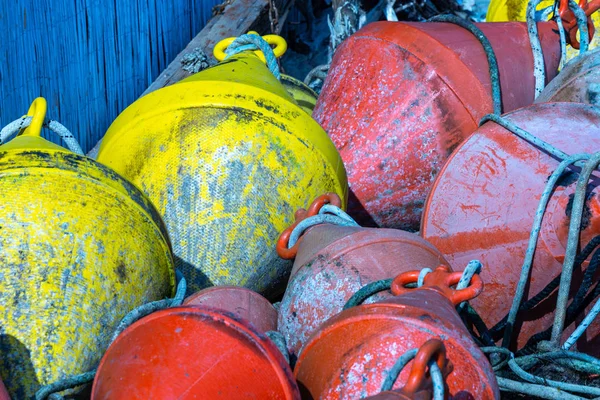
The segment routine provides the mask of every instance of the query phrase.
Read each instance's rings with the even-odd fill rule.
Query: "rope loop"
[[[452,367],[446,356],[446,349],[442,341],[438,339],[430,339],[419,348],[415,348],[407,351],[397,360],[388,373],[381,387],[381,392],[392,390],[394,384],[402,371],[410,361],[414,360],[407,382],[402,390],[404,394],[412,396],[418,391],[426,377],[427,368],[433,384],[433,400],[444,400],[444,373],[449,373]]]
[[[245,34],[238,37],[229,45],[225,51],[226,55],[226,59],[234,55],[247,51],[259,50],[264,54],[268,68],[279,81],[281,78],[280,68],[275,54],[269,43],[261,36],[253,33]]]
[[[319,211],[317,215],[308,217],[297,224],[291,232],[288,244],[288,248],[293,248],[294,246],[307,229],[313,226],[326,223],[339,226],[354,227],[360,227],[360,225],[350,216],[337,206],[330,204],[325,204]]]
[[[63,139],[69,150],[79,155],[84,155],[84,153],[75,137],[64,125],[55,120],[44,119],[43,126],[49,129]],[[11,137],[30,125],[33,119],[33,116],[25,116],[13,121],[0,130],[0,145],[5,143]]]

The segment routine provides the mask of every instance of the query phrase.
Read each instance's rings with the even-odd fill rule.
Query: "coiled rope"
[[[43,124],[43,126],[49,129],[60,137],[64,141],[68,148],[68,149],[77,154],[84,155],[84,153],[74,135],[63,125],[57,121],[46,119]],[[0,145],[6,143],[8,139],[30,125],[32,120],[32,116],[25,116],[13,121],[0,130]]]
[[[177,283],[176,295],[173,298],[150,302],[140,306],[129,312],[122,320],[115,330],[109,345],[114,341],[123,330],[138,320],[156,311],[181,305],[184,299],[187,288],[187,282],[180,272],[176,269]],[[35,400],[62,400],[65,398],[58,393],[89,383],[94,380],[97,370],[97,368],[88,372],[63,379],[48,385],[42,387],[35,393]]]

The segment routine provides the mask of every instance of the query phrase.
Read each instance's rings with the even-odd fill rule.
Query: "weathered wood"
[[[228,37],[234,37],[246,33],[250,30],[254,30],[261,34],[270,34],[269,5],[269,0],[233,0],[231,4],[226,5],[222,13],[210,19],[204,27],[175,58],[148,88],[143,92],[142,96],[161,88],[175,83],[191,75],[182,68],[181,60],[186,54],[191,52],[196,48],[200,48],[214,61],[212,53],[213,47],[221,40]],[[281,29],[290,10],[294,0],[274,0],[279,14],[279,21],[278,28]],[[101,140],[99,141],[87,155],[93,158],[97,157]]]
[[[227,5],[222,13],[212,18],[202,30],[169,65],[148,88],[142,95],[177,82],[190,74],[182,69],[181,60],[183,56],[198,47],[212,58],[212,52],[214,45],[224,38],[238,36],[250,30],[255,30],[262,34],[270,33],[269,4],[269,0],[234,0],[231,4]],[[283,24],[283,20],[293,0],[276,0],[275,4],[279,11],[279,29]]]

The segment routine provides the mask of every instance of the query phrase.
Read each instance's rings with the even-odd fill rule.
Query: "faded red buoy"
[[[481,43],[468,31],[450,23],[376,22],[368,25],[342,43],[337,50],[313,115],[329,134],[340,153],[346,167],[351,191],[347,211],[362,225],[417,230],[425,199],[436,175],[454,148],[476,129],[481,118],[492,111],[491,88],[487,59]],[[534,102],[534,64],[525,22],[476,24],[489,39],[498,61],[503,108],[507,112]],[[539,22],[538,28],[546,66],[546,76],[549,80],[556,75],[560,55],[559,38],[554,22]]]
[[[113,342],[105,354],[99,366],[92,390],[92,399],[240,399],[244,398],[263,399],[300,399],[299,392],[289,367],[277,347],[266,337],[247,324],[244,320],[234,318],[213,309],[195,306],[185,306],[155,312],[130,326]]]
[[[268,331],[273,331],[277,329],[277,311],[269,301],[259,294],[245,287],[229,286],[215,286],[197,292],[185,299],[184,305],[190,305],[210,307],[219,310],[229,312],[251,323],[259,332],[264,333]]]
[[[487,284],[485,292],[471,303],[490,328],[500,321],[509,311],[520,275],[537,207],[549,177],[559,165],[559,161],[493,122],[487,122],[456,150],[440,172],[426,203],[421,230],[422,236],[438,248],[454,267],[474,259],[480,260],[484,266],[480,274]],[[576,103],[544,103],[533,105],[505,115],[506,119],[568,154],[590,153],[600,149],[600,110],[592,106]],[[569,228],[571,200],[578,176],[576,168],[560,180],[546,208],[532,266],[530,283],[525,294],[526,300],[535,296],[561,272]],[[520,330],[518,345],[522,347],[533,334],[552,326],[556,297],[554,293],[529,312],[519,314]],[[582,248],[595,236],[600,234],[600,205],[597,186],[600,178],[600,173],[595,172],[589,184],[590,195],[586,203],[586,216],[579,242]],[[587,338],[577,343],[580,350],[598,354],[600,325],[597,321],[586,332]],[[581,271],[577,271],[571,287],[576,290],[581,279]]]
[[[461,272],[450,273],[448,267],[442,266],[425,277],[423,287],[416,289],[406,289],[405,284],[416,282],[420,271],[412,271],[399,275],[392,284],[392,293],[396,296],[380,302],[353,307],[342,312],[325,322],[311,337],[299,356],[294,373],[307,398],[332,399],[356,398],[379,394],[384,380],[397,359],[411,349],[420,347],[430,339],[442,339],[447,350],[446,356],[453,367],[446,380],[450,396],[475,399],[499,399],[499,392],[493,371],[485,356],[474,343],[455,310],[454,305],[474,297],[483,290],[483,283],[476,274],[465,290],[454,290],[449,287],[457,283],[461,276]],[[395,389],[402,388],[408,380],[409,372],[407,367],[402,372],[394,385]]]
[[[600,105],[600,49],[595,49],[584,54],[568,63],[562,71],[549,83],[536,100],[536,103],[545,102],[575,102],[592,104],[596,105]]]
[[[0,400],[11,400],[10,396],[2,380],[0,380]]]
[[[340,311],[353,294],[366,284],[383,279],[390,279],[403,272],[417,268],[434,268],[441,264],[449,265],[437,249],[417,235],[400,230],[337,226],[330,224],[323,224],[312,227],[302,235],[294,252],[284,254],[291,259],[295,254],[295,260],[287,288],[279,308],[278,330],[284,335],[291,355],[297,356],[304,343],[320,324]],[[317,213],[324,204],[317,199],[318,206],[311,205],[312,214]],[[390,294],[382,293],[372,297],[370,301],[386,298]],[[307,217],[306,213],[301,213],[294,226],[301,220]],[[290,228],[282,233],[282,238],[289,238]]]

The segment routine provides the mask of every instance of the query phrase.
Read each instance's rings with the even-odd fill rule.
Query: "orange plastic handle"
[[[470,284],[467,288],[458,290],[451,288],[460,281],[463,272],[450,272],[450,268],[445,265],[440,265],[432,272],[425,276],[421,289],[435,290],[442,294],[452,302],[452,304],[457,305],[464,301],[470,300],[478,296],[483,290],[483,282],[477,274],[472,277]],[[391,290],[394,295],[400,295],[417,289],[406,288],[406,284],[417,283],[420,271],[416,270],[406,272],[399,275],[394,279],[391,285]]]
[[[401,391],[405,394],[409,395],[413,395],[425,386],[425,380],[429,362],[435,359],[438,366],[444,377],[445,378],[452,370],[452,366],[446,355],[446,349],[444,343],[438,339],[430,339],[419,348],[418,352],[413,361],[413,364],[406,384]]]
[[[560,0],[559,7],[559,13],[567,35],[568,40],[572,47],[579,50],[580,45],[577,37],[578,27],[575,15],[569,7],[568,0]],[[595,31],[595,27],[591,17],[593,13],[600,9],[600,0],[593,0],[589,2],[586,0],[580,0],[578,4],[583,10],[588,18],[587,22],[588,28],[588,34],[590,43],[593,38]]]
[[[288,248],[289,240],[292,232],[297,225],[303,220],[311,216],[316,216],[324,205],[329,204],[341,207],[341,199],[337,194],[329,192],[316,198],[309,207],[308,210],[300,209],[295,212],[295,222],[281,233],[276,245],[276,250],[279,256],[284,259],[292,259],[296,257],[300,241],[299,239],[292,248]]]

